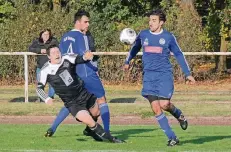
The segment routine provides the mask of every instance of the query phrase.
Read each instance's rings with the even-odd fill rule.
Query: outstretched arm
[[[140,34],[139,34],[136,39],[134,44],[132,46],[131,50],[129,52],[127,57],[125,61],[125,64],[129,64],[129,63],[136,55],[140,50],[142,45],[141,44]]]
[[[79,64],[83,63],[88,62],[93,59],[93,53],[89,51],[87,51],[83,56],[79,56],[77,55],[75,60],[75,64]]]
[[[36,91],[38,96],[46,103],[48,104],[52,104],[52,98],[51,98],[44,92],[44,88],[47,81],[47,74],[45,73],[41,70],[38,82]]]
[[[184,55],[183,54],[178,44],[174,35],[173,34],[170,42],[170,47],[171,53],[172,51],[178,63],[178,65],[179,63],[181,67],[183,72],[185,75],[187,77],[191,75],[190,69]]]
[[[93,57],[93,53],[89,51],[88,51],[83,55],[75,55],[77,54],[69,55],[65,55],[64,58],[69,60],[72,64],[79,64],[86,63],[92,60]]]

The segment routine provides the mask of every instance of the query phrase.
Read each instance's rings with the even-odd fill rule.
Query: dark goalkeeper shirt
[[[77,104],[78,102],[82,102],[83,100],[87,100],[91,95],[83,86],[83,84],[80,79],[76,73],[76,64],[78,64],[88,62],[83,59],[83,56],[72,56],[67,55],[63,56],[60,64],[52,64],[49,62],[45,63],[41,71],[37,87],[37,93],[42,100],[47,101],[51,98],[46,94],[45,95],[44,88],[47,82],[53,87],[56,93],[63,101],[66,107],[68,107],[72,104]]]

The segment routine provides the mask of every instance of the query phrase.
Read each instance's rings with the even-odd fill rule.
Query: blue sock
[[[174,133],[169,125],[168,120],[165,115],[164,113],[159,114],[161,115],[156,116],[156,118],[158,121],[161,128],[164,132],[170,141],[170,139],[172,139],[176,138],[176,137],[175,133]]]
[[[177,120],[179,118],[182,113],[182,111],[174,106],[174,108],[170,110],[170,112]]]
[[[54,132],[55,132],[57,128],[60,124],[69,114],[69,110],[65,107],[63,107],[60,111],[53,123],[51,127],[51,128],[53,131]]]
[[[99,107],[101,115],[102,121],[104,126],[104,130],[105,132],[109,132],[110,130],[110,115],[109,108],[107,103],[103,103],[99,105]]]

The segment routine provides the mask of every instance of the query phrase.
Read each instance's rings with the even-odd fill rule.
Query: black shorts
[[[75,104],[71,104],[69,108],[68,106],[68,109],[73,116],[76,117],[76,115],[79,111],[83,110],[87,110],[95,106],[96,101],[97,97],[92,94],[87,100],[83,100],[82,102],[76,102]]]
[[[149,101],[151,104],[153,101],[162,100],[171,100],[171,98],[159,97],[160,96],[148,95],[146,96],[145,96]]]

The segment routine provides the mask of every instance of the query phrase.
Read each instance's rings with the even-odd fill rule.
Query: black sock
[[[97,123],[96,124],[96,125],[92,127],[89,127],[89,128],[100,136],[102,136],[105,132],[102,127],[102,126]]]
[[[91,116],[96,123],[97,121],[99,116],[92,116],[91,114]],[[91,131],[90,127],[88,126],[86,126],[85,130],[89,132]],[[93,128],[94,128],[94,127],[93,126]]]
[[[91,130],[96,133],[96,135],[100,137],[101,139],[105,141],[106,140],[113,141],[113,137],[108,133],[105,132],[103,128],[100,124],[96,123],[97,124],[93,127],[90,127]]]

